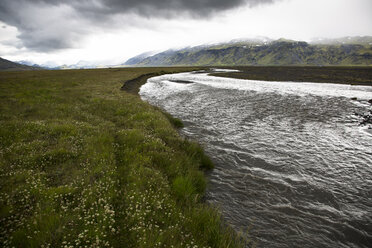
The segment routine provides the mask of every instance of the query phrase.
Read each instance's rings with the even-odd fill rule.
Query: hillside
[[[36,70],[40,70],[43,68],[37,67],[29,66],[17,63],[4,59],[0,57],[0,71],[11,71]]]
[[[131,58],[124,63],[123,65],[134,65],[141,62],[143,60],[148,57],[149,57],[155,53],[152,52],[147,52],[143,53]]]
[[[324,40],[311,43],[281,39],[267,42],[261,41],[244,40],[214,45],[189,48],[178,50],[170,50],[153,55],[145,58],[140,62],[130,65],[143,66],[162,66],[173,65],[182,66],[191,65],[198,66],[221,65],[228,65],[232,66],[241,65],[323,65],[372,65],[372,39],[367,38],[352,38],[348,39],[343,43],[341,39],[335,40]],[[134,61],[132,59],[127,61]]]

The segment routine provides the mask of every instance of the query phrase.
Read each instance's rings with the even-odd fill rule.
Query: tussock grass
[[[129,69],[11,72],[0,72],[0,247],[242,247],[244,242],[222,223],[217,211],[201,202],[206,183],[202,170],[212,168],[212,164],[199,145],[181,138],[174,127],[182,127],[179,121],[142,101],[136,96],[119,90],[123,81],[137,77],[141,74],[159,72],[159,68]],[[163,72],[185,71],[191,68],[162,68]]]

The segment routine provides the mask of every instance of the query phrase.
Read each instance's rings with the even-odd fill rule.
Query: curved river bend
[[[183,134],[204,144],[207,154],[214,159],[216,167],[210,174],[210,183],[207,192],[207,201],[220,207],[226,221],[237,230],[245,230],[249,227],[249,234],[259,247],[372,247],[372,135],[358,125],[360,120],[353,112],[365,112],[372,107],[365,101],[372,98],[372,87],[314,83],[271,82],[212,77],[205,73],[181,73],[150,78],[146,84],[141,87],[140,94],[143,99],[164,109],[185,122]],[[357,101],[349,99],[357,96]]]

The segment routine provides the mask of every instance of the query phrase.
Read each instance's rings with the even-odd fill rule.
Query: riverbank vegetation
[[[203,171],[211,168],[212,164],[198,144],[180,137],[174,126],[179,127],[183,124],[141,100],[137,95],[120,90],[123,82],[149,73],[166,73],[192,70],[196,68],[129,68],[120,69],[50,71],[0,72],[0,247],[7,247],[242,247],[242,240],[230,229],[223,224],[217,211],[202,202],[206,181]]]

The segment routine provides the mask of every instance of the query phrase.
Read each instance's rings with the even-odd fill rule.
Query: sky
[[[129,58],[148,51],[162,51],[168,49],[230,41],[234,39],[264,37],[274,39],[283,38],[307,41],[317,38],[335,38],[347,36],[372,36],[372,0],[78,0],[0,0],[0,57],[14,61],[26,60],[39,64],[48,64],[52,65],[73,64],[83,61],[96,64],[113,65],[123,63]]]

